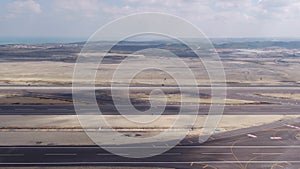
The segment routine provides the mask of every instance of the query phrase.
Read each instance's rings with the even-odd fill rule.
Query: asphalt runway
[[[74,166],[80,165],[119,166],[126,166],[169,167],[181,169],[188,168],[239,168],[243,169],[272,168],[288,168],[292,169],[300,167],[300,143],[299,139],[300,129],[300,119],[298,119],[276,122],[269,124],[214,135],[206,142],[201,144],[197,142],[198,138],[193,138],[187,139],[173,148],[163,154],[147,158],[128,158],[115,155],[97,146],[28,146],[0,147],[0,166],[55,166],[59,165]],[[123,145],[120,147],[108,146],[106,147],[124,149],[124,152],[133,151],[139,151],[131,145]],[[147,147],[143,147],[144,151],[155,149],[166,148],[167,145],[157,146],[154,142],[153,146]]]
[[[76,115],[73,105],[0,105],[0,115]],[[227,105],[224,109],[224,115],[299,115],[300,105],[292,105],[288,106],[284,105]],[[126,110],[129,106],[124,105],[121,110],[118,111],[113,105],[105,105],[100,107],[102,114],[107,115],[117,115],[121,113],[128,115],[137,115]],[[166,115],[175,115],[179,113],[180,109],[180,105],[167,105],[163,114]],[[209,111],[210,105],[200,105],[199,108],[198,115],[207,115]],[[99,114],[87,106],[81,109],[82,114]],[[194,109],[190,105],[190,112],[189,109],[183,111],[182,114],[188,115],[189,114],[195,114]],[[147,110],[150,106],[139,105],[135,105],[136,109],[143,111]]]

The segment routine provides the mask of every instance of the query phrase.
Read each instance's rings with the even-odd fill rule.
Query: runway
[[[300,119],[283,121],[255,127],[213,135],[207,142],[201,144],[197,142],[198,138],[193,138],[187,139],[168,151],[160,155],[148,158],[127,158],[118,156],[110,153],[102,148],[95,146],[26,146],[0,147],[0,166],[43,166],[70,165],[75,166],[79,165],[124,166],[142,166],[182,168],[246,168],[252,169],[257,168],[268,168],[281,166],[289,168],[300,168],[300,156],[298,155],[300,150],[300,142],[298,137],[300,133]],[[118,147],[112,146],[106,146],[106,148],[120,148],[126,150],[123,152],[134,151],[138,150],[130,145],[123,145]],[[153,146],[142,148],[146,150],[166,148],[167,145],[157,146],[154,142]]]
[[[224,115],[299,115],[300,105],[292,105],[288,106],[284,105],[226,105],[224,109]],[[0,115],[76,115],[73,105],[0,105]],[[121,110],[117,110],[113,105],[105,105],[103,106],[99,106],[102,114],[107,115],[117,115],[126,112],[126,115],[137,115],[127,111],[122,111],[122,109],[126,110],[130,106],[124,105]],[[167,105],[163,114],[166,115],[175,115],[179,113],[180,109],[180,105]],[[209,111],[210,105],[200,105],[199,108],[198,115],[207,115]],[[90,109],[87,105],[85,109],[84,107],[81,112],[83,114],[89,114],[93,115],[100,113]],[[190,107],[190,111],[187,109],[181,113],[187,115],[191,114],[195,114],[193,106],[189,106]],[[140,105],[134,105],[139,110],[147,110],[150,106]]]

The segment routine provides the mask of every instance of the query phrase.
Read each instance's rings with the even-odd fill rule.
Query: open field
[[[150,107],[150,100],[163,103],[166,98],[167,103],[174,106],[166,109],[167,116],[162,116],[153,123],[140,126],[135,123],[128,122],[115,115],[115,110],[107,111],[106,115],[114,128],[125,130],[133,135],[131,130],[142,130],[147,129],[148,134],[167,127],[172,124],[178,112],[176,105],[183,103],[205,105],[209,107],[212,103],[217,105],[225,102],[225,111],[216,133],[230,131],[297,117],[296,107],[286,112],[272,109],[277,106],[284,108],[288,105],[298,106],[299,100],[299,90],[286,88],[286,93],[274,93],[279,90],[272,90],[271,86],[281,87],[286,86],[294,87],[298,85],[300,79],[297,73],[300,68],[298,58],[288,52],[300,53],[297,49],[276,48],[275,53],[273,48],[250,49],[218,48],[226,76],[227,85],[234,88],[227,90],[226,98],[213,98],[209,89],[210,81],[204,65],[199,59],[189,56],[183,58],[180,54],[180,59],[194,72],[198,86],[204,86],[208,89],[199,89],[200,96],[187,92],[183,101],[180,92],[176,85],[176,80],[180,80],[182,84],[187,86],[191,83],[191,79],[186,78],[184,67],[179,66],[172,58],[159,55],[159,53],[150,54],[135,53],[131,54],[125,47],[109,53],[105,58],[96,74],[95,85],[102,87],[108,87],[111,82],[115,84],[127,84],[129,79],[123,78],[113,79],[116,68],[121,70],[122,75],[126,75],[137,66],[141,67],[154,66],[171,69],[179,75],[181,79],[175,79],[169,74],[160,70],[152,69],[146,69],[136,74],[130,82],[130,98],[133,105],[140,106],[142,111]],[[71,88],[65,90],[59,89],[59,86],[71,86],[75,63],[81,45],[64,45],[63,50],[56,46],[17,46],[9,45],[1,47],[2,51],[0,66],[0,84],[8,88],[0,91],[1,119],[1,129],[4,133],[1,137],[5,140],[5,134],[12,140],[19,140],[14,132],[31,130],[44,132],[48,131],[66,132],[70,134],[82,130],[73,110],[69,108],[73,103]],[[108,89],[100,89],[95,91],[99,106],[109,106],[113,104],[113,99]],[[191,135],[198,133],[205,120],[207,108],[200,113]],[[52,141],[44,139],[40,144],[72,144],[72,140],[68,143],[58,136]],[[34,90],[40,86],[58,86],[58,90]],[[103,51],[82,53],[86,58],[103,54]],[[86,84],[93,82],[87,80],[83,72],[77,82]],[[165,93],[151,95],[151,87],[156,87]],[[130,58],[130,60],[125,67],[117,67],[122,60]],[[25,144],[35,144],[39,140],[22,139]],[[95,63],[85,63],[86,70],[97,65]],[[269,89],[253,89],[252,86],[269,86]],[[179,49],[168,46],[161,46],[172,50],[176,53]],[[2,142],[2,144],[23,144],[19,141],[14,142]],[[10,89],[9,86],[18,88],[18,86],[28,87],[28,89]],[[96,129],[100,126],[90,123],[90,129]],[[206,58],[210,64],[214,64],[218,61]],[[17,105],[21,108],[10,109],[10,106]],[[35,109],[25,106],[36,106],[42,106]],[[265,106],[256,111],[255,106]],[[146,87],[140,90],[133,87]],[[43,138],[43,136],[36,136],[32,138]],[[223,81],[212,81],[217,84]],[[82,97],[86,97],[84,90]],[[82,144],[78,141],[73,144]],[[11,116],[9,112],[14,112]],[[144,131],[142,135],[147,135]],[[121,94],[119,99],[123,98]],[[87,140],[83,138],[79,140]]]
[[[299,64],[297,59],[292,59],[288,66],[280,63],[276,63],[276,59],[271,59],[261,60],[258,62],[253,62],[246,59],[238,59],[232,58],[230,59],[223,59],[223,63],[227,79],[227,83],[230,85],[235,85],[239,86],[244,85],[296,85],[300,80],[297,73],[299,70]],[[0,73],[1,71],[0,82],[3,85],[44,85],[51,84],[58,85],[71,84],[72,82],[73,69],[74,63],[54,62],[49,61],[39,62],[19,62],[0,62]],[[151,83],[155,84],[165,83],[165,85],[172,84],[175,82],[168,78],[166,81],[162,80],[164,77],[158,73],[156,75],[152,73],[144,73],[138,76],[134,81],[134,83],[143,84]],[[96,84],[108,84],[108,79],[112,76],[115,66],[111,64],[104,64],[96,79]],[[202,68],[198,65],[195,65],[199,67],[197,71],[201,77],[198,81],[199,85],[208,85],[208,79]],[[142,64],[148,61],[141,60],[142,62],[133,64]],[[191,61],[197,61],[196,59]]]
[[[155,53],[150,54],[134,53],[135,49],[143,49],[154,44],[143,43],[139,45],[129,42],[125,42],[111,51],[104,59],[100,66],[96,63],[84,63],[84,68],[76,82],[80,84],[92,84],[93,80],[86,77],[85,71],[96,70],[95,79],[96,90],[94,91],[98,105],[104,115],[99,116],[95,110],[89,110],[89,102],[82,101],[75,103],[86,106],[85,112],[79,116],[88,120],[88,125],[83,129],[73,107],[72,84],[75,63],[83,44],[79,43],[60,45],[56,44],[34,45],[4,45],[0,47],[0,161],[9,165],[14,162],[24,165],[29,163],[53,165],[55,161],[65,165],[75,164],[103,165],[134,166],[138,164],[140,169],[146,165],[159,167],[190,168],[204,168],[227,165],[230,169],[234,166],[251,166],[259,169],[261,161],[252,160],[257,158],[271,162],[263,165],[271,168],[277,165],[276,161],[289,161],[291,165],[297,166],[299,159],[296,154],[299,143],[299,116],[300,95],[299,60],[300,52],[299,48],[290,48],[283,46],[248,47],[244,46],[238,47],[224,44],[216,45],[217,50],[221,58],[226,76],[227,93],[225,98],[221,97],[213,98],[210,82],[221,85],[224,79],[210,79],[204,64],[181,46],[160,44],[160,48],[173,51],[194,73],[199,92],[197,96],[192,90],[188,90],[193,80],[189,78],[188,73],[183,66],[169,57]],[[147,159],[126,159],[110,153],[98,147],[87,135],[84,130],[100,134],[104,140],[106,146],[118,145],[125,146],[139,144],[139,139],[155,136],[171,126],[177,118],[184,121],[190,120],[192,114],[198,114],[194,124],[184,125],[173,129],[174,133],[170,134],[169,140],[173,140],[183,130],[187,130],[188,134],[177,146],[164,154]],[[212,136],[204,143],[198,143],[199,136],[208,117],[218,117],[207,115],[211,105],[219,106],[224,103],[224,111],[217,125],[212,127]],[[116,109],[111,90],[110,84],[121,85],[113,89],[119,92],[117,99],[122,100],[126,98],[122,87],[130,84],[129,91],[129,97],[132,104],[141,114],[129,112],[123,114]],[[127,75],[138,67],[142,68],[147,66],[158,67],[172,70],[174,74],[179,75],[179,79],[175,79],[170,74],[158,69],[146,69],[138,73],[129,81]],[[131,142],[121,141],[112,143],[106,136],[116,130],[125,137],[138,139]],[[151,108],[151,101],[163,104],[165,100],[167,105],[162,112],[156,112],[141,115]],[[94,56],[103,55],[103,51],[97,51],[93,50],[81,54],[88,58]],[[181,103],[191,106],[182,115],[178,115]],[[89,89],[81,89],[81,98],[89,98]],[[117,67],[125,59],[131,59],[125,67]],[[139,121],[142,118],[152,122],[145,123],[137,123],[128,119]],[[179,80],[186,91],[180,92],[177,82]],[[110,127],[98,122],[104,118],[109,122]],[[217,61],[208,57],[205,60],[214,65]],[[162,138],[157,138],[148,143],[161,143]],[[120,77],[114,79],[116,69],[120,70]],[[198,110],[193,109],[192,105],[200,105]],[[201,54],[205,55],[207,51],[199,49]],[[224,165],[220,159],[231,162]],[[123,105],[127,111],[130,105]],[[216,68],[216,72],[224,70]],[[153,89],[160,92],[152,93]],[[266,146],[279,146],[270,148]],[[216,91],[220,90],[215,86]]]
[[[72,83],[73,69],[80,50],[82,46],[80,44],[66,45],[62,48],[60,45],[30,46],[22,47],[14,45],[0,46],[0,84],[5,85],[52,85],[69,85]],[[219,47],[217,50],[221,58],[226,76],[226,81],[229,86],[273,85],[298,85],[300,80],[298,75],[299,69],[299,49],[290,49],[281,47],[259,48],[252,49],[224,48]],[[149,66],[149,64],[155,63],[159,66],[166,67],[172,63],[172,59],[160,55],[155,53],[152,55],[143,55],[142,53],[130,54],[128,46],[132,46],[134,48],[136,44],[128,44],[124,47],[114,51],[106,56],[97,73],[95,84],[104,85],[110,84],[113,74],[119,63],[126,58],[130,58],[130,63],[128,63],[128,70],[122,70],[124,74],[132,68],[136,66],[143,67]],[[168,74],[155,70],[146,70],[136,75],[132,82],[132,85],[174,85],[174,80]],[[209,79],[204,66],[198,58],[190,57],[187,51],[187,58],[180,55],[180,59],[186,63],[194,72],[199,85],[209,85]],[[178,48],[162,45],[160,48],[174,50],[175,54],[180,51],[180,47]],[[91,53],[81,53],[85,56],[103,55],[103,51],[95,52]],[[174,63],[174,71],[182,73],[184,69]],[[152,45],[147,43],[139,47],[143,49]],[[87,63],[86,67],[94,67],[94,63]],[[215,60],[205,59],[214,65]],[[118,79],[115,83],[122,82],[122,79]],[[185,79],[186,84],[189,84],[189,80]]]

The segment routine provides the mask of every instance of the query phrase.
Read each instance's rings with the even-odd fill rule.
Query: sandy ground
[[[72,73],[74,64],[73,63],[53,62],[46,61],[44,62],[8,62],[0,63],[0,82],[3,84],[20,84],[24,85],[33,84],[66,84],[70,83]]]
[[[298,93],[259,93],[261,94],[257,94],[255,95],[266,97],[277,98],[284,99],[299,100],[300,100],[300,94]]]
[[[32,105],[49,104],[47,105],[56,104],[72,104],[72,102],[70,101],[55,99],[45,98],[33,97],[19,96],[13,95],[15,96],[5,96],[1,97],[0,95],[0,104],[6,104],[10,105],[19,104],[25,105],[28,104]]]
[[[281,59],[281,62],[273,58],[239,58],[233,57],[229,59],[223,59],[222,61],[226,75],[226,79],[229,84],[243,85],[256,84],[280,85],[281,84],[295,84],[300,82],[299,75],[299,62],[297,58],[293,58]],[[73,75],[74,63],[43,61],[39,62],[28,61],[24,62],[0,62],[0,83],[5,85],[12,84],[32,85],[33,84],[71,84]],[[132,80],[131,84],[159,84],[170,85],[175,83],[174,79],[172,78],[166,73],[159,71],[151,71],[147,70],[140,73]],[[198,84],[203,85],[209,84],[209,79],[206,71],[203,65],[198,59],[185,58],[181,58],[191,67],[195,74]],[[96,76],[96,84],[108,84],[111,80],[114,72],[118,65],[111,63],[102,64]],[[149,62],[146,57],[141,57],[141,59],[135,59],[127,66],[127,70],[122,70],[123,74],[128,74],[129,71],[139,65],[142,67],[147,67]],[[160,66],[164,66],[170,68],[170,66],[165,66],[164,63],[169,63],[169,58],[155,57],[151,57],[151,62],[155,62]],[[173,70],[175,74],[179,74],[184,79],[186,71],[180,66],[174,66]],[[123,81],[125,79],[115,79],[114,82],[118,83]],[[87,69],[96,65],[94,64],[86,64]],[[190,83],[186,78],[186,84]],[[212,65],[215,61],[211,61]],[[282,61],[288,62],[284,64]],[[83,76],[82,80],[86,80]],[[215,71],[222,71],[221,69]]]
[[[1,115],[0,122],[0,145],[51,145],[66,144],[79,145],[92,143],[84,133],[77,130],[81,127],[76,116],[50,115],[31,116],[13,115]],[[231,57],[223,60],[227,82],[234,85],[243,86],[259,84],[275,85],[290,84],[296,84],[300,82],[299,75],[300,68],[298,58],[292,58],[277,60],[273,58],[255,58]],[[38,62],[30,61],[24,62],[0,62],[0,85],[18,85],[71,84],[75,63],[43,61]],[[277,115],[227,115],[222,117],[216,132],[223,132],[243,128],[260,125],[288,118],[293,118],[297,116]],[[154,122],[150,124],[137,125],[136,123],[126,121],[120,116],[106,116],[112,126],[121,129],[157,129],[169,127],[174,121],[175,117],[170,115],[161,117]],[[160,71],[149,70],[138,73],[130,83],[139,85],[152,84],[163,86],[174,85],[174,79],[167,74]],[[5,94],[0,94],[0,103],[9,104],[41,104],[45,103],[52,104],[66,104],[66,101],[54,99],[38,98],[23,96],[12,97]],[[194,71],[198,85],[209,85],[209,80],[205,67],[195,58],[182,58]],[[176,63],[172,65],[164,63],[170,63],[169,58],[163,57],[151,57],[151,63],[155,63],[163,67],[171,68],[175,73],[180,75],[182,82],[187,85],[191,84],[191,79],[186,79],[186,71]],[[117,65],[113,63],[101,64],[101,69],[97,71],[95,83],[103,85],[110,83]],[[131,62],[121,71],[125,75],[137,66],[142,67],[147,67],[149,63],[148,57],[139,57]],[[197,118],[195,129],[190,135],[198,134],[205,119],[204,115]],[[226,99],[226,104],[254,104],[254,101],[230,99]],[[277,97],[299,99],[299,95],[291,95],[273,94],[264,96],[271,97]],[[92,120],[88,125],[89,128],[99,128],[96,118],[89,116]],[[128,79],[117,78],[112,81],[115,83],[122,83]],[[83,82],[87,82],[84,71],[78,78]],[[168,97],[174,102],[179,102],[179,96],[172,96]],[[96,65],[93,62],[85,65],[87,70]],[[210,99],[200,99],[200,103],[209,103]],[[195,102],[195,98],[189,98],[187,102]],[[138,98],[148,99],[148,96],[145,95]],[[50,129],[56,129],[58,130],[45,132]],[[217,69],[214,71],[222,71],[222,69]],[[209,63],[214,64],[215,60]],[[150,133],[146,131],[146,136]],[[181,119],[188,118],[183,116]],[[243,53],[244,51],[238,51]]]
[[[1,128],[0,133],[0,145],[89,145],[93,143],[80,128],[81,128],[76,116],[70,116],[40,115],[32,116],[10,115],[2,115],[0,121]],[[115,116],[107,115],[105,118],[109,121],[110,125],[120,131],[126,136],[135,136],[138,134],[143,137],[147,137],[155,135],[163,129],[171,126],[177,116],[168,115],[162,116],[157,120],[150,124],[137,125],[137,123],[125,120],[120,116]],[[299,116],[293,115],[263,115],[259,116],[253,115],[224,115],[217,127],[219,131],[214,132],[223,132],[243,128],[265,124],[280,120],[294,118]],[[194,128],[195,129],[188,134],[191,136],[198,136],[202,128],[202,126],[206,116],[199,116],[196,121]],[[87,117],[92,119],[90,124],[86,127],[98,132],[99,125],[96,117]],[[104,137],[110,130],[103,128],[100,132]],[[189,118],[188,115],[184,115],[179,118],[182,120]],[[176,136],[176,130],[173,135]]]
[[[60,128],[64,129],[71,128],[81,128],[81,126],[76,115],[15,115],[1,115],[0,124],[0,128],[12,128],[10,129],[19,128]],[[179,117],[183,121],[194,116],[187,115],[144,115],[144,119],[155,119],[155,121],[148,123],[137,123],[133,121],[129,121],[120,115],[103,115],[99,116],[95,115],[85,115],[84,118],[91,119],[89,125],[88,123],[87,128],[96,128],[100,127],[98,119],[101,117],[106,119],[112,127],[117,128],[125,128],[143,129],[147,128],[151,129],[156,128],[167,128],[172,125],[175,119]],[[296,117],[298,116],[296,115],[237,115],[224,115],[221,119],[219,126],[220,128],[224,128],[224,131],[242,128],[254,126],[262,124],[269,123],[282,119]],[[207,116],[202,115],[197,117],[194,128],[201,128],[202,125]],[[130,118],[127,119],[137,119],[141,117],[137,115],[126,115]]]

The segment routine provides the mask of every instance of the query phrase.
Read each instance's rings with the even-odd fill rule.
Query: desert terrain
[[[214,118],[214,123],[208,126],[212,134],[204,144],[222,146],[233,145],[242,138],[241,144],[250,144],[251,138],[272,134],[268,139],[264,137],[253,144],[263,144],[273,138],[280,138],[280,144],[298,145],[297,132],[293,130],[290,136],[281,132],[283,126],[296,129],[299,116],[300,95],[299,84],[299,62],[300,51],[297,42],[291,43],[262,42],[257,47],[255,42],[241,43],[226,42],[214,44],[224,69],[220,67],[215,67],[214,72],[225,72],[225,79],[211,79],[204,63],[184,47],[171,43],[159,42],[160,46],[154,45],[158,42],[124,42],[120,43],[105,56],[105,51],[97,50],[92,46],[91,51],[81,51],[84,43],[59,44],[19,45],[0,45],[0,146],[6,147],[17,146],[22,151],[28,146],[33,146],[38,151],[47,151],[39,147],[57,148],[56,146],[83,146],[97,146],[87,133],[99,133],[103,138],[116,131],[127,138],[150,138],[171,127],[175,121],[179,119],[184,122],[194,118],[194,123],[174,128],[170,140],[183,130],[188,131],[186,137],[177,145],[182,146],[198,146],[198,139],[208,133],[203,133],[209,120]],[[84,63],[84,70],[80,73],[75,82],[83,85],[76,90],[81,94],[79,99],[73,99],[74,85],[74,69],[76,65],[76,58],[83,56],[88,59],[92,57],[103,56],[101,64],[94,62]],[[134,52],[153,47],[171,51],[180,58],[194,74],[195,80],[189,78],[188,71],[170,56],[155,52]],[[89,107],[90,103],[84,99],[91,96],[89,85],[94,85],[96,102],[102,114]],[[206,57],[206,52],[212,52],[199,49],[202,56],[210,65],[217,65],[219,61],[214,58]],[[131,105],[121,105],[124,111],[120,111],[115,105],[116,100],[126,100],[127,91]],[[125,141],[102,145],[106,146],[140,144],[137,140],[128,142]],[[154,67],[136,73],[132,79],[128,80],[128,75],[136,69],[150,66]],[[209,111],[212,106],[224,108],[221,114]],[[94,79],[90,79],[84,72],[96,69]],[[79,114],[73,104],[85,107],[84,111]],[[174,78],[171,74],[155,67],[171,70],[178,78]],[[135,123],[141,118],[148,119],[148,123]],[[82,125],[81,116],[88,120],[88,124]],[[105,119],[110,125],[98,123],[100,119]],[[118,66],[128,58],[125,68]],[[142,114],[129,111],[131,106]],[[181,112],[181,106],[186,104],[188,108]],[[197,93],[193,90],[195,86],[190,85],[196,81]],[[224,98],[224,93],[217,95],[224,88],[226,93]],[[155,111],[148,111],[154,105]],[[109,42],[99,42],[101,46]],[[216,154],[206,154],[214,158]],[[110,143],[109,137],[104,143]],[[155,142],[164,141],[157,138]],[[204,154],[215,152],[200,152]],[[113,94],[112,89],[118,92]],[[116,160],[113,155],[111,160]],[[191,161],[188,165],[194,165]],[[117,69],[119,74],[115,75]]]
[[[150,105],[150,90],[138,89],[138,87],[156,87],[164,92],[151,99],[161,103],[165,98],[168,104],[177,106],[183,103],[204,105],[223,104],[228,107],[233,106],[239,107],[248,106],[282,106],[289,104],[296,106],[299,102],[299,90],[293,89],[298,85],[300,80],[298,74],[300,50],[272,45],[260,48],[236,47],[233,42],[229,48],[224,44],[216,44],[217,50],[222,62],[226,76],[227,94],[226,98],[219,98],[212,100],[210,91],[206,89],[200,90],[200,97],[187,92],[183,101],[180,92],[176,85],[176,80],[169,74],[160,70],[148,69],[138,73],[131,81],[130,98],[134,105]],[[59,87],[71,87],[76,59],[80,55],[88,56],[93,55],[104,55],[103,51],[88,53],[79,53],[83,46],[82,42],[72,44],[17,45],[1,45],[0,50],[0,82],[1,86],[0,95],[0,106],[6,106],[13,105],[17,106],[36,105],[43,106],[52,105],[73,106],[72,91],[68,89],[63,90]],[[130,46],[136,47],[134,41],[121,44],[105,58],[96,74],[95,83],[100,89],[96,93],[99,105],[111,105],[112,98],[108,89],[101,89],[101,87],[108,87],[111,82],[118,84],[127,83],[127,79],[112,79],[116,69],[123,59],[130,57],[131,61],[123,71],[124,75],[137,65],[148,66],[149,62],[158,64],[158,68],[168,62],[172,62],[172,58],[159,55],[155,53],[144,55],[140,53],[132,53]],[[5,140],[6,134],[11,138],[14,131],[31,129],[44,132],[52,130],[65,132],[82,131],[74,112],[69,115],[64,115],[64,109],[58,110],[55,116],[46,112],[28,115],[21,115],[5,113],[1,117],[1,131],[6,133],[1,135],[1,140]],[[255,126],[296,117],[298,113],[286,114],[263,113],[257,117],[249,114],[224,114],[215,132],[222,132]],[[179,55],[181,60],[189,66],[195,75],[198,87],[209,87],[209,83],[222,83],[218,81],[211,82],[203,64],[199,58],[191,57],[188,53],[186,57]],[[149,124],[148,129],[155,129],[166,128],[175,117],[170,113],[153,124]],[[143,128],[124,120],[119,120],[112,127],[127,130]],[[294,88],[290,90],[267,90],[252,90],[252,87],[262,87],[279,88],[284,86]],[[48,141],[40,141],[44,144],[69,144],[63,138],[60,143],[58,137],[52,137],[58,140]],[[195,128],[200,130],[206,115],[199,115]],[[162,44],[160,48],[170,50],[176,54],[180,49],[175,48],[171,45]],[[25,144],[40,142],[32,137],[23,140]],[[174,65],[175,73],[185,73],[183,68]],[[184,79],[184,74],[180,78],[185,86],[190,83],[189,79]],[[141,49],[151,47],[152,43],[146,44],[137,47]],[[86,67],[95,67],[95,63],[86,63]],[[23,144],[19,140],[15,143],[12,141],[8,144]],[[82,143],[77,142],[73,144],[84,144],[91,142],[84,141]],[[8,145],[6,141],[2,141],[0,145]],[[58,90],[50,89],[46,87],[57,87]],[[218,61],[210,60],[210,64]],[[35,88],[44,87],[43,89],[36,90]],[[92,129],[98,127],[91,124]],[[116,114],[114,118],[119,119]],[[23,121],[25,124],[18,123]],[[196,133],[200,131],[192,131]]]

